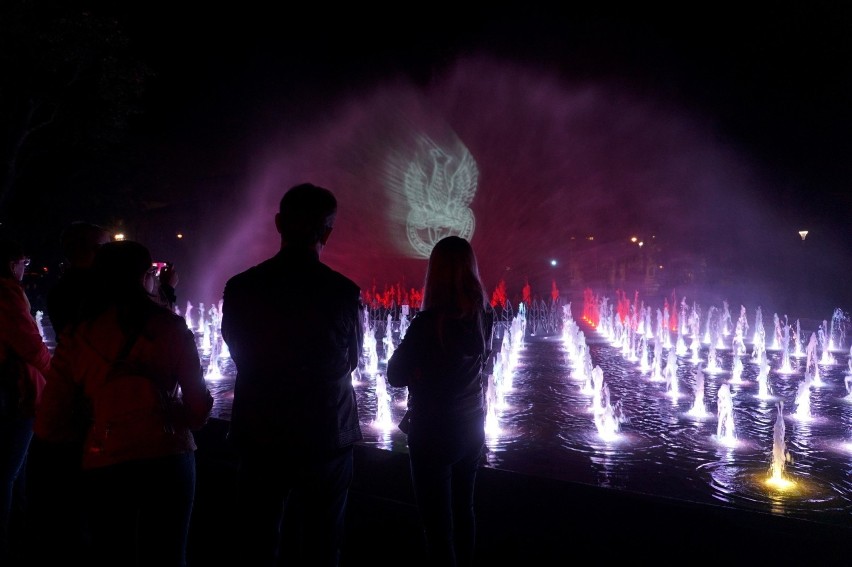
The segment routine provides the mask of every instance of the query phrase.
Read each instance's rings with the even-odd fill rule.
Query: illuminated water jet
[[[376,373],[375,376],[376,415],[372,423],[373,426],[381,429],[388,430],[394,427],[391,408],[392,402],[392,398],[388,390],[388,385],[383,373]]]
[[[598,366],[592,370],[592,376],[594,387],[592,402],[592,411],[594,418],[594,423],[601,438],[605,440],[612,440],[616,439],[620,430],[620,424],[623,419],[619,403],[611,404],[609,388],[604,380],[603,370]]]
[[[717,428],[716,439],[723,444],[730,446],[736,444],[736,439],[735,424],[733,416],[733,401],[731,391],[728,384],[722,384],[719,388],[717,396]]]
[[[786,449],[786,427],[783,414],[783,401],[776,404],[777,415],[773,431],[773,437],[772,458],[770,468],[770,475],[767,480],[767,484],[774,488],[781,490],[788,490],[795,486],[793,482],[784,475],[786,464],[792,462],[792,457]]]

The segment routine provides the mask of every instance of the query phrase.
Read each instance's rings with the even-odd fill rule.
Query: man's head
[[[61,247],[64,255],[72,267],[90,267],[94,261],[95,255],[100,246],[110,241],[109,233],[100,226],[87,222],[75,221],[64,230],[61,237]]]
[[[12,277],[19,281],[23,278],[26,268],[29,264],[29,259],[26,255],[23,248],[17,241],[9,240],[2,240],[0,243],[0,277]]]
[[[108,288],[114,288],[120,291],[137,290],[143,288],[145,276],[152,267],[151,255],[147,247],[137,242],[124,240],[105,243],[98,248],[92,267],[99,281]]]
[[[280,201],[279,210],[275,218],[276,227],[281,235],[282,246],[308,247],[314,247],[325,244],[331,232],[336,214],[337,202],[333,194],[327,189],[306,183],[292,187],[286,192]]]

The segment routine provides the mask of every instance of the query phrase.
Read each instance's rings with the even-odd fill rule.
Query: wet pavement
[[[798,560],[820,565],[847,564],[848,542],[852,540],[852,528],[806,521],[728,507],[694,503],[634,492],[538,477],[484,466],[478,475],[476,501],[478,528],[477,565],[493,567],[507,565],[567,565],[591,556],[600,560],[651,561],[663,564],[692,560],[707,554],[724,564],[767,563]],[[347,517],[347,533],[341,559],[341,566],[424,566],[419,524],[408,477],[407,454],[358,444],[355,454],[355,474]],[[198,491],[189,551],[190,566],[242,565],[233,543],[233,517],[236,462],[224,439],[227,421],[213,419],[198,435]]]

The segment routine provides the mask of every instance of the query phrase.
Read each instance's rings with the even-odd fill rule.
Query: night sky
[[[397,283],[419,288],[426,265],[405,246],[405,198],[398,188],[411,159],[430,143],[471,155],[478,169],[476,192],[470,206],[477,223],[472,238],[488,289],[504,278],[511,290],[530,280],[544,296],[564,275],[548,261],[564,265],[570,241],[594,235],[603,249],[634,234],[664,242],[670,254],[699,254],[732,262],[744,272],[736,291],[753,286],[755,302],[778,287],[780,309],[794,309],[816,294],[826,298],[806,307],[821,310],[849,300],[848,271],[852,125],[852,22],[848,8],[730,9],[713,4],[684,10],[563,8],[557,11],[527,3],[494,11],[429,3],[390,10],[355,5],[260,8],[246,2],[227,10],[200,3],[200,9],[154,1],[116,8],[89,2],[92,13],[114,16],[129,38],[132,53],[154,72],[146,82],[142,113],[129,126],[121,151],[133,156],[111,181],[138,197],[143,209],[125,219],[129,234],[148,244],[159,258],[178,262],[185,300],[217,301],[225,278],[273,254],[278,244],[271,218],[284,188],[308,180],[335,190],[340,202],[338,224],[323,258],[367,288]],[[92,220],[118,219],[111,211],[92,211]],[[803,244],[797,233],[802,227],[811,231]],[[7,207],[4,218],[25,215]]]

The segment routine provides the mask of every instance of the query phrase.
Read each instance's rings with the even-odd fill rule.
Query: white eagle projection
[[[444,237],[454,235],[470,240],[475,230],[475,219],[470,206],[477,189],[478,169],[472,155],[463,148],[460,157],[456,157],[437,147],[429,149],[430,162],[423,166],[420,161],[411,160],[405,174],[404,189],[410,208],[407,218],[406,227],[409,242],[419,256],[428,258],[435,244]]]

